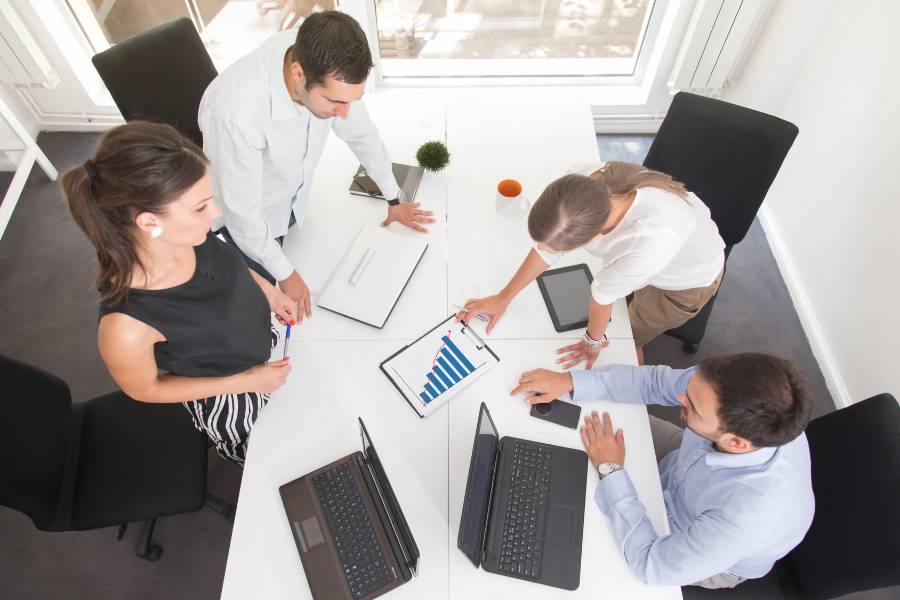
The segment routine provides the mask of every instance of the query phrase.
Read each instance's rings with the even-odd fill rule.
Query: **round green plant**
[[[429,141],[420,146],[416,153],[416,158],[419,165],[420,166],[431,172],[438,172],[449,166],[451,156],[447,147],[442,141]]]

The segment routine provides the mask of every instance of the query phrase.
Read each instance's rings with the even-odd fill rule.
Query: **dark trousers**
[[[214,233],[221,234],[225,241],[237,249],[247,266],[274,286],[278,286],[275,278],[261,265],[246,255],[237,245],[228,231],[227,227],[224,226]],[[297,223],[292,211],[291,214],[288,229]],[[284,235],[275,239],[279,246],[283,245]]]

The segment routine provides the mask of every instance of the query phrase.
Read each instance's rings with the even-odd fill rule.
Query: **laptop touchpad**
[[[324,540],[323,534],[317,518],[313,516],[299,523],[297,520],[292,522],[293,527],[301,546],[302,552],[304,553],[323,544]]]
[[[546,528],[546,543],[570,548],[574,548],[577,537],[574,531],[574,524],[577,513],[576,509],[554,504],[551,504],[549,508],[548,521]]]

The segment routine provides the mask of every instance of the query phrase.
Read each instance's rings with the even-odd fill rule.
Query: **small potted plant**
[[[419,166],[431,172],[438,172],[447,167],[450,163],[450,153],[446,145],[440,141],[429,141],[420,146],[416,153],[416,158]]]

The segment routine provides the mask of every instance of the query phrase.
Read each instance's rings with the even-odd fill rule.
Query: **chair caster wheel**
[[[689,354],[695,354],[697,353],[699,349],[696,345],[685,342],[683,346],[683,351]]]
[[[152,562],[158,561],[161,556],[162,549],[159,545],[154,545],[150,547],[148,555],[144,557],[147,561]]]
[[[123,524],[118,528],[116,536],[117,540],[117,541],[121,541],[127,529],[127,524]]]

